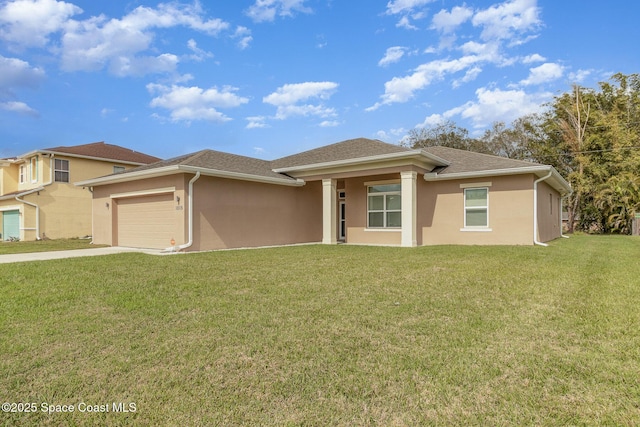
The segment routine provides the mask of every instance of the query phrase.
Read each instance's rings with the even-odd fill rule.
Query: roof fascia
[[[87,159],[91,160],[104,161],[114,163],[131,165],[140,166],[147,164],[145,163],[122,160],[109,158],[77,154],[61,152],[57,151],[45,150],[37,150],[19,157],[28,157],[39,153],[44,154],[55,155],[69,157]]]
[[[421,150],[413,150],[401,152],[348,159],[326,162],[315,163],[303,165],[273,169],[275,173],[282,173],[304,171],[314,171],[344,166],[359,165],[402,159],[408,159],[425,157],[437,166],[447,166],[451,164],[443,159]]]
[[[558,184],[557,189],[564,193],[572,193],[571,185],[559,174],[556,169],[551,166],[545,165],[540,166],[522,167],[479,171],[463,172],[446,174],[428,173],[424,175],[424,181],[435,181],[452,180],[470,178],[477,178],[493,176],[518,175],[532,173],[539,177],[543,177],[551,171],[553,177]]]
[[[247,181],[298,187],[307,184],[303,179],[291,179],[268,177],[257,175],[235,172],[213,169],[188,166],[184,165],[180,165],[179,168],[182,171],[195,173],[199,172],[203,175]]]
[[[174,165],[170,166],[139,171],[129,172],[82,181],[74,183],[77,186],[96,186],[126,182],[165,176],[184,172],[189,173],[195,173],[199,172],[203,175],[224,178],[264,183],[291,186],[301,186],[305,185],[305,181],[300,179],[282,179],[220,170],[182,165]]]

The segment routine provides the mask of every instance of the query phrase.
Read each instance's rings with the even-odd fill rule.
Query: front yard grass
[[[28,241],[19,241],[15,242],[7,241],[0,241],[0,255],[8,254],[25,253],[52,251],[72,250],[79,249],[86,249],[104,246],[104,245],[95,246],[91,244],[91,239],[56,239],[52,240]]]
[[[631,237],[577,236],[552,242],[551,247],[449,247],[393,248],[321,245],[207,253],[158,257],[134,253],[56,261],[0,265],[0,398],[3,402],[36,403],[36,413],[1,413],[0,421],[6,425],[388,425],[640,425],[640,239]],[[80,412],[79,404],[107,405],[109,412]],[[46,414],[51,405],[74,405],[74,412]],[[135,412],[113,412],[119,408],[134,409],[126,404],[135,403]]]

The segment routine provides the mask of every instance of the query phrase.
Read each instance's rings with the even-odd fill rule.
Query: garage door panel
[[[117,199],[117,245],[129,247],[154,248],[162,249],[170,246],[170,242],[175,236],[176,223],[179,219],[176,214],[172,193],[158,195]]]
[[[20,238],[20,219],[19,210],[3,211],[2,214],[3,230],[2,237],[4,240],[8,240],[12,238]]]

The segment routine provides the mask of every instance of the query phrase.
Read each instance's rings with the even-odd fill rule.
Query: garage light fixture
[[[180,196],[176,196],[176,201],[179,205],[180,201]]]
[[[109,208],[109,203],[107,202],[106,201],[105,206],[108,210]]]

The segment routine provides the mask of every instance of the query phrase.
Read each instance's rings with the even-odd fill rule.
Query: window
[[[121,166],[113,166],[113,173],[121,173],[125,171],[125,167]]]
[[[31,172],[31,181],[33,182],[37,182],[38,178],[38,161],[37,157],[32,157],[31,160],[31,168],[30,166]]]
[[[488,188],[464,188],[465,214],[465,221],[464,228],[484,228],[488,227]]]
[[[373,185],[368,187],[368,221],[367,226],[370,228],[401,228],[401,184],[384,184],[382,185]]]
[[[25,182],[25,169],[26,169],[24,165],[21,165],[19,171],[19,181],[21,184]]]
[[[55,159],[54,172],[55,178],[55,182],[60,182],[69,183],[69,160]]]

